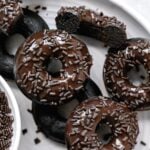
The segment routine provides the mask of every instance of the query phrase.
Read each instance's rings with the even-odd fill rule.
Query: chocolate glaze
[[[113,150],[118,150],[122,149],[128,150],[132,150],[136,142],[136,139],[139,131],[138,126],[137,118],[136,117],[136,113],[132,112],[128,110],[127,106],[120,103],[117,103],[108,98],[106,98],[99,96],[100,97],[90,99],[90,100],[85,101],[78,106],[71,115],[67,122],[66,131],[66,137],[68,148],[68,150],[74,150],[89,149],[100,150],[104,149]],[[113,131],[113,135],[111,141],[107,144],[103,144],[98,137],[98,135],[95,130],[98,124],[104,121],[105,119],[106,123],[111,129]]]
[[[9,35],[7,35],[1,32],[0,35],[0,74],[4,77],[8,78],[9,79],[14,79],[13,66],[14,68],[14,56],[7,53],[7,51],[5,45],[9,36],[15,34],[19,33],[20,34],[26,38],[34,33],[41,31],[43,31],[45,29],[49,29],[49,28],[45,21],[38,15],[34,12],[30,10],[26,9],[23,8],[23,15],[17,20],[9,33]]]
[[[48,106],[43,105],[33,102],[32,104],[32,108],[33,116],[39,130],[44,133],[45,136],[56,141],[64,144],[65,142],[65,130],[67,118],[65,118],[61,115],[60,115],[58,107],[56,108],[51,108]],[[101,91],[100,90],[97,86],[91,79],[87,79],[84,83],[84,87],[78,91],[78,92],[73,99],[75,99],[80,103],[87,99],[95,96],[99,96],[101,95]],[[62,106],[59,107],[63,107],[63,104]]]
[[[18,2],[11,0],[1,0],[0,3],[0,30],[5,33],[8,34],[11,30],[14,25],[17,21],[22,15],[22,9],[19,4]]]
[[[111,47],[120,47],[126,40],[127,35],[126,34],[126,26],[122,23],[115,18],[117,17],[112,17],[104,16],[103,12],[99,13],[99,14],[91,10],[87,9],[84,7],[63,7],[58,11],[58,15],[56,18],[56,24],[58,29],[66,30],[67,32],[72,33],[77,33],[93,37],[99,40],[104,42],[107,45]]]
[[[16,56],[15,65],[15,69],[16,81],[19,87],[27,97],[38,102],[54,106],[62,104],[66,102],[74,96],[75,92],[82,88],[84,82],[88,77],[89,71],[92,64],[92,59],[85,44],[71,35],[64,31],[50,30],[52,31],[44,30],[46,31],[34,34],[26,40],[18,50]],[[59,73],[59,76],[53,76],[47,71],[46,67],[45,62],[51,58],[51,57],[59,59],[62,62],[63,66]]]
[[[107,56],[106,61],[104,67],[104,79],[107,90],[113,98],[115,100],[124,102],[132,109],[143,109],[143,110],[150,106],[150,88],[149,90],[150,83],[149,81],[138,86],[133,85],[129,80],[127,74],[128,70],[129,70],[137,65],[138,65],[142,64],[147,71],[148,72],[150,78],[150,44],[149,40],[139,38],[136,38],[128,40],[126,48],[122,49],[116,53],[109,53]]]

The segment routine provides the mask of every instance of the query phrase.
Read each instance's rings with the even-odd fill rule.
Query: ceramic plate
[[[52,30],[56,28],[55,23],[55,21],[56,13],[61,6],[77,6],[84,5],[89,8],[94,9],[92,10],[102,11],[107,15],[111,16],[115,16],[120,20],[124,22],[127,26],[127,33],[129,38],[134,37],[144,37],[148,39],[149,35],[142,25],[134,19],[126,12],[119,7],[106,0],[94,0],[90,1],[84,0],[42,0],[24,0],[23,3],[24,6],[29,5],[30,8],[33,9],[38,5],[45,6],[47,7],[47,10],[40,10],[40,14],[46,21]],[[39,133],[38,134],[35,132],[37,128],[30,113],[27,112],[27,109],[31,109],[31,102],[21,93],[13,82],[9,82],[10,86],[12,87],[18,101],[18,102],[21,112],[22,125],[22,129],[27,129],[28,133],[22,136],[19,150],[42,150],[40,149],[47,150],[66,150],[65,146],[48,139],[45,138],[43,134]],[[96,40],[89,38],[81,36],[80,37],[87,45],[91,54],[92,55],[94,60],[94,64],[92,67],[91,71],[91,75],[92,79],[96,82],[102,91],[104,96],[108,96],[107,95],[103,81],[102,70],[103,72],[103,65],[105,60],[105,56],[107,53],[107,49],[103,47],[103,44]],[[135,146],[135,150],[149,150],[150,148],[149,140],[150,138],[150,112],[140,112],[138,116],[139,119],[140,133],[137,140],[137,145]],[[41,141],[37,146],[34,142],[34,139],[38,137]],[[143,141],[148,144],[145,146],[141,145],[141,141]]]
[[[20,114],[17,102],[15,97],[11,89],[8,84],[3,77],[0,76],[0,87],[1,91],[5,92],[8,102],[10,108],[11,108],[13,119],[14,117],[14,121],[12,125],[13,129],[13,133],[12,142],[10,149],[11,150],[17,150],[19,145],[21,132],[21,123]]]

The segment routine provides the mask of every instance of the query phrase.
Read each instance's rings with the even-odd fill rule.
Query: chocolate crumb
[[[27,110],[28,112],[32,114],[32,110],[28,109]]]
[[[44,6],[43,5],[42,10],[46,10],[48,8]]]
[[[146,143],[143,141],[141,141],[140,144],[144,146],[146,146]]]
[[[38,138],[35,138],[34,141],[35,144],[38,144],[42,141]]]
[[[36,5],[34,9],[36,10],[41,8],[40,4],[39,6],[38,4],[37,7]]]
[[[27,129],[23,129],[22,132],[23,136],[24,135],[29,131]]]

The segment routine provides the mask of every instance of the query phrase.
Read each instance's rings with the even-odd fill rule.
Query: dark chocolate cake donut
[[[38,15],[34,12],[30,10],[24,8],[22,9],[20,8],[18,3],[12,0],[7,0],[9,1],[3,0],[1,1],[0,2],[0,8],[2,7],[2,9],[0,9],[0,29],[2,31],[0,34],[0,74],[7,78],[12,79],[14,79],[13,69],[14,65],[14,56],[7,53],[6,47],[6,43],[9,37],[15,34],[20,34],[25,38],[26,38],[34,33],[41,31],[42,31],[45,29],[49,29],[49,28],[45,21]],[[12,15],[12,19],[11,17]]]
[[[55,106],[62,104],[68,101],[74,96],[75,92],[82,88],[84,82],[88,77],[91,65],[92,65],[92,59],[85,44],[76,38],[70,35],[64,31],[53,30],[49,31],[50,30],[44,30],[46,31],[34,34],[27,39],[18,50],[16,55],[15,66],[15,71],[16,81],[19,87],[27,97],[37,102]],[[59,64],[58,71],[56,65],[53,65],[53,61],[58,62],[55,64]]]
[[[127,47],[123,50],[119,51],[116,53],[109,53],[107,56],[106,61],[104,67],[104,79],[106,87],[109,93],[113,98],[115,100],[119,101],[124,102],[132,109],[148,109],[146,108],[150,106],[150,81],[149,83],[150,77],[150,44],[149,40],[138,38],[134,38],[136,39],[129,39],[127,43]],[[129,81],[128,72],[129,71],[134,67],[138,69],[139,65],[143,65],[147,72],[148,76],[148,81],[139,85],[135,85],[131,82]]]
[[[26,8],[23,8],[23,15],[16,23],[13,29],[11,34],[13,34],[18,33],[22,35],[26,38],[33,34],[34,33],[42,31],[45,29],[49,29],[48,25],[47,24],[44,19],[35,12]]]
[[[72,33],[77,33],[93,37],[105,43],[105,45],[107,45],[111,47],[119,47],[125,42],[127,37],[126,32],[126,26],[121,22],[116,19],[116,17],[109,17],[102,14],[104,13],[99,13],[99,14],[91,10],[87,9],[84,7],[63,7],[58,11],[58,15],[56,18],[56,24],[58,29],[66,30],[67,32]]]
[[[101,95],[101,91],[100,90],[97,86],[91,79],[87,79],[84,84],[83,88],[80,90],[78,92],[72,100],[77,102],[71,103],[73,102],[61,106],[56,108],[51,108],[48,106],[43,105],[35,103],[34,101],[32,104],[32,110],[34,119],[37,125],[39,131],[43,132],[45,136],[56,141],[64,144],[65,142],[65,131],[66,123],[67,119],[71,112],[75,107],[79,102],[79,104],[85,100],[92,97],[99,96]],[[61,111],[60,110],[62,109],[70,109],[70,111],[68,110],[67,110],[66,114],[67,114],[66,116],[64,115],[65,113]],[[75,105],[74,105],[73,104],[75,103]],[[63,113],[63,115],[61,114]]]
[[[138,128],[138,124],[136,116],[136,113],[129,111],[126,105],[121,104],[113,101],[111,99],[102,97],[101,96],[98,98],[92,98],[89,100],[85,101],[78,106],[72,113],[67,122],[66,131],[66,138],[68,149],[69,150],[85,150],[83,149],[90,150],[132,150],[134,146],[136,143],[136,139],[139,131]],[[106,125],[111,129],[111,133],[109,142],[105,144],[103,142],[99,137],[98,133],[97,132],[97,127],[101,125],[101,124],[105,124]]]
[[[3,34],[3,36],[1,33],[0,37],[1,35],[0,42],[0,74],[5,77],[11,79],[15,78],[14,77],[13,73],[14,61],[14,56],[10,55],[5,51],[4,50],[4,44],[3,44],[5,40],[4,40],[7,36]]]

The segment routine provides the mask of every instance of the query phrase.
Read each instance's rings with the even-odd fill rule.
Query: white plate
[[[10,150],[17,150],[19,145],[21,133],[21,123],[20,114],[17,102],[15,97],[11,89],[7,83],[3,78],[3,77],[0,76],[0,88],[4,93],[5,91],[6,96],[8,100],[9,107],[11,108],[13,117],[14,118],[13,127],[13,132],[12,143],[11,145]]]
[[[106,0],[94,0],[90,1],[84,0],[43,0],[24,0],[24,5],[28,4],[32,8],[40,4],[43,6],[47,6],[47,10],[45,11],[40,11],[40,15],[46,20],[49,25],[51,29],[56,28],[55,25],[55,20],[57,10],[62,6],[75,6],[84,5],[92,9],[102,11],[106,14],[110,16],[115,16],[120,20],[121,20],[127,25],[127,29],[128,37],[144,37],[148,39],[149,35],[142,25],[139,23],[119,7],[113,4]],[[19,150],[41,150],[41,148],[44,150],[50,150],[48,149],[57,150],[64,150],[67,148],[66,147],[62,145],[51,140],[47,139],[40,133],[36,134],[35,132],[36,130],[36,126],[34,122],[32,117],[27,111],[28,107],[30,110],[31,106],[31,103],[18,89],[14,83],[10,82],[10,84],[17,98],[21,112],[22,124],[22,129],[26,128],[28,129],[28,133],[26,135],[22,136],[21,142]],[[102,91],[105,96],[107,96],[103,81],[102,74],[103,66],[105,58],[105,55],[107,52],[106,48],[104,48],[102,43],[93,39],[79,36],[87,45],[94,60],[94,64],[91,71],[91,76],[96,83],[98,84]],[[150,134],[150,112],[140,112],[139,115],[139,119],[140,133],[138,137],[137,144],[135,148],[135,150],[149,150],[150,146],[149,141],[150,137],[149,132]],[[41,138],[41,143],[37,145],[34,144],[34,140],[37,136],[40,140]],[[140,143],[141,140],[146,142],[147,144],[146,146],[142,146]]]

